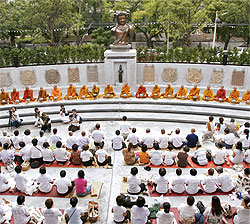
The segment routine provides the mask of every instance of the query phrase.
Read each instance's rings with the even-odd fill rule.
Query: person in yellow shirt
[[[237,89],[237,87],[234,87],[230,94],[230,95],[227,100],[228,100],[229,103],[233,103],[233,104],[241,102],[240,101],[239,96],[240,98],[240,93]]]
[[[99,93],[100,93],[100,88],[94,84],[92,90],[91,94],[92,98],[93,99],[100,98],[101,97]]]
[[[39,102],[46,101],[47,101],[49,96],[46,91],[47,90],[42,89],[44,88],[42,87],[41,86],[38,94],[38,97],[36,101],[41,101]]]
[[[214,100],[213,91],[211,90],[209,85],[208,84],[207,89],[204,90],[204,97],[203,95],[202,100],[207,101],[213,101]]]
[[[132,97],[131,93],[130,92],[130,88],[128,84],[129,83],[125,83],[122,88],[120,96],[122,98],[128,98]]]
[[[78,98],[81,99],[87,99],[91,97],[91,96],[90,92],[89,92],[87,87],[84,85],[83,85],[80,90],[80,92]]]
[[[57,101],[58,101],[62,100],[62,96],[61,91],[59,87],[58,88],[56,84],[53,88],[51,95],[50,100]]]
[[[162,98],[174,98],[173,90],[173,86],[172,88],[170,84],[169,83],[165,90],[165,93],[160,94],[164,97]]]
[[[76,87],[72,85],[72,84],[71,82],[68,88],[67,93],[67,95],[63,98],[66,100],[68,100],[77,99],[78,95],[76,89]]]
[[[245,92],[242,98],[242,102],[245,102],[246,104],[250,104],[250,89],[248,89],[247,92]]]
[[[157,83],[156,85],[155,83],[155,85],[152,90],[152,94],[151,94],[150,98],[155,99],[159,99],[161,96],[160,92],[160,88]]]
[[[195,86],[191,89],[187,98],[190,100],[195,100],[193,101],[200,100],[200,94],[199,96],[200,90],[197,86],[198,85],[193,85]]]
[[[2,87],[0,95],[0,103],[1,105],[8,104],[10,100],[9,94],[7,92],[6,93]]]
[[[180,99],[186,99],[187,91],[186,87],[185,89],[183,85],[182,84],[178,91],[175,95],[175,98]]]
[[[116,94],[114,93],[113,88],[109,83],[105,88],[103,96],[103,98],[111,98],[115,97]]]

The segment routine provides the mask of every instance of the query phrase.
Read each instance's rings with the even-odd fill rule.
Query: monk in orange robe
[[[51,95],[50,100],[57,101],[58,101],[62,100],[62,96],[60,88],[55,85],[53,88]]]
[[[43,102],[44,101],[48,101],[48,99],[49,95],[48,95],[46,90],[43,89],[43,87],[40,87],[40,89],[38,95],[37,101]]]
[[[178,91],[175,95],[175,98],[180,99],[186,99],[187,91],[186,87],[185,89],[183,85],[182,84]]]
[[[13,91],[11,93],[11,99],[10,103],[12,104],[21,102],[21,100],[19,98],[19,91],[16,91],[16,88],[13,88]]]
[[[83,85],[80,90],[80,92],[78,98],[81,99],[86,99],[91,97],[91,95],[88,90],[88,88],[84,85]]]
[[[35,101],[35,98],[33,96],[33,90],[31,89],[29,89],[28,85],[25,89],[23,99],[22,101],[24,102]]]
[[[100,88],[94,84],[92,90],[90,94],[91,94],[92,98],[93,99],[100,98],[101,97],[99,93],[100,93]]]
[[[200,100],[200,94],[199,96],[200,90],[201,89],[197,88],[197,85],[194,85],[194,86],[190,91],[188,96],[187,99],[196,101],[199,100]]]
[[[109,83],[105,88],[103,96],[103,98],[112,98],[116,96],[116,95],[113,90],[113,88]]]
[[[207,89],[204,90],[204,97],[203,95],[202,100],[207,101],[213,101],[214,99],[213,95],[213,91],[211,90],[209,85],[208,84]]]
[[[159,99],[161,96],[160,92],[160,88],[157,83],[156,85],[155,83],[155,85],[152,90],[152,94],[151,94],[150,98],[155,99]]]
[[[132,97],[131,93],[130,92],[130,88],[128,84],[129,83],[125,83],[122,88],[121,92],[120,97],[124,98],[128,98]]]
[[[147,98],[148,96],[147,92],[146,91],[146,87],[142,86],[144,85],[142,84],[141,83],[138,89],[136,94],[136,98]]]
[[[162,98],[174,98],[173,91],[173,86],[172,88],[170,84],[169,83],[165,90],[165,93],[160,94],[164,97]]]
[[[1,105],[8,104],[10,100],[9,95],[8,93],[3,90],[5,89],[1,89],[0,98],[0,103]]]
[[[72,85],[72,84],[71,82],[68,88],[67,93],[67,95],[63,98],[66,100],[68,100],[77,99],[78,95],[76,89],[76,87]]]
[[[225,102],[226,100],[226,92],[223,85],[222,85],[219,90],[218,89],[216,96],[215,94],[214,100],[221,102]]]
[[[246,104],[250,104],[250,89],[248,89],[247,92],[245,92],[242,98],[242,102],[245,102]]]
[[[230,94],[230,96],[228,98],[228,102],[231,103],[235,103],[233,104],[238,103],[240,102],[239,96],[240,98],[240,93],[237,89],[237,87],[234,87]]]

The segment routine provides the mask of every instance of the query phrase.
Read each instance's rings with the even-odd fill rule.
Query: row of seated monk
[[[165,92],[161,93],[161,88],[156,83],[153,88],[150,97],[147,93],[146,87],[141,84],[135,94],[136,98],[145,98],[149,97],[154,99],[167,98],[172,98],[194,100],[194,101],[201,100],[200,91],[196,84],[190,91],[187,95],[187,90],[182,84],[176,94],[170,84],[166,87]],[[9,97],[9,93],[4,91],[4,89],[1,89],[0,98],[0,104],[14,103],[32,101],[49,101],[47,100],[57,101],[62,100],[62,94],[60,89],[58,86],[54,86],[51,95],[47,94],[47,91],[41,87],[36,100],[33,96],[33,90],[28,87],[25,88],[24,94],[22,99],[19,98],[19,93],[15,87],[11,93],[11,98]],[[250,104],[250,89],[246,91],[240,101],[240,93],[235,86],[227,99],[226,95],[226,91],[222,85],[217,92],[215,96],[209,85],[208,85],[204,92],[204,97],[203,95],[202,100],[209,101],[213,101],[213,100],[222,102],[237,103],[241,101]],[[63,98],[66,100],[77,99],[93,99],[101,97],[100,92],[100,88],[94,84],[91,91],[89,91],[85,84],[81,87],[79,95],[76,90],[76,87],[70,84],[67,91],[67,95]],[[116,96],[112,86],[109,83],[105,88],[103,98],[112,98]],[[128,83],[125,83],[122,88],[121,92],[120,97],[124,98],[128,98],[132,97]]]

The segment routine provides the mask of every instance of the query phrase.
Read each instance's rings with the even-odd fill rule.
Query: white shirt
[[[147,223],[147,219],[150,213],[148,208],[147,207],[143,207],[141,208],[135,205],[134,205],[131,210],[132,214],[133,214],[132,217],[132,223],[135,224],[145,224]]]
[[[27,224],[27,223],[30,219],[30,215],[29,211],[27,207],[22,205],[16,205],[16,206],[12,208],[12,212],[14,217],[14,223],[17,224]]]
[[[206,157],[206,150],[202,148],[199,148],[198,150],[194,152],[194,158],[197,158],[197,160],[200,166],[201,165],[205,165],[209,162],[208,161]]]
[[[242,141],[242,147],[245,148],[249,148],[250,144],[250,138],[248,138],[248,140],[246,135],[242,135],[239,140],[241,143]]]
[[[103,131],[98,130],[94,130],[92,133],[92,137],[94,141],[94,142],[99,143],[103,142],[104,138],[104,136],[102,132]]]
[[[80,218],[81,216],[82,211],[83,213],[83,209],[80,207],[74,207],[76,208],[70,207],[72,208],[67,208],[66,210],[66,214],[70,215],[68,216],[71,217],[68,223],[69,224],[82,224],[82,222]]]
[[[157,224],[173,224],[174,222],[174,213],[172,212],[166,213],[163,211],[158,211],[156,215],[157,219]]]
[[[182,203],[178,208],[179,212],[180,212],[180,216],[186,219],[187,219],[194,216],[196,212],[197,208],[197,207],[193,205],[191,206]]]
[[[168,181],[165,176],[161,177],[163,176],[159,176],[154,182],[156,183],[154,184],[157,184],[156,188],[156,192],[162,194],[163,194],[167,193],[168,189]]]
[[[46,174],[41,174],[37,179],[36,177],[36,181],[39,185],[39,190],[44,193],[49,193],[51,190],[53,185],[50,183],[54,180],[51,177]]]
[[[147,144],[147,148],[153,148],[153,144],[155,140],[150,134],[151,133],[146,133],[144,137],[143,136],[142,141],[146,146]]]
[[[238,206],[240,207],[237,207],[237,214],[234,218],[233,222],[235,223],[233,224],[248,224],[249,222],[250,213],[250,209],[246,209],[242,206]]]
[[[31,158],[35,159],[36,158],[41,158],[42,156],[42,149],[38,146],[34,147],[36,146],[31,146],[30,148],[31,154]]]
[[[113,220],[117,222],[121,222],[123,221],[125,217],[122,215],[126,212],[126,208],[125,207],[116,205],[116,206],[113,207],[113,211],[114,215]]]
[[[172,190],[176,193],[183,193],[185,190],[185,178],[181,176],[176,176],[172,179],[171,183],[172,187]]]
[[[151,160],[151,162],[154,166],[158,166],[162,164],[163,161],[162,156],[162,152],[158,150],[153,150],[149,152],[149,153],[151,157],[150,162]]]
[[[250,149],[249,149],[247,150],[246,150],[245,154],[246,162],[249,163],[250,163]]]
[[[10,146],[11,142],[10,137],[6,136],[2,136],[1,138],[0,136],[0,141],[2,144],[3,145],[6,143],[8,143]]]
[[[80,137],[77,141],[77,145],[81,148],[85,145],[89,145],[90,141],[88,137]]]
[[[234,157],[232,162],[235,164],[237,164],[242,163],[244,155],[244,150],[234,149],[233,152],[235,153],[235,157]]]
[[[186,192],[189,194],[195,194],[197,193],[199,189],[200,181],[198,177],[196,176],[188,176],[185,181],[186,185],[187,184],[186,188]]]
[[[51,135],[49,139],[49,143],[50,141],[52,145],[52,147],[56,147],[56,143],[59,141],[62,141],[62,138],[56,134],[57,135]]]
[[[206,176],[202,182],[203,190],[204,188],[205,192],[210,193],[212,193],[216,191],[217,190],[216,179],[215,177],[211,176]]]
[[[95,155],[97,155],[97,159],[99,163],[102,163],[107,159],[104,157],[108,155],[106,151],[104,149],[100,149],[96,151]]]
[[[169,165],[173,165],[174,161],[175,154],[173,152],[169,151],[166,151],[162,154],[165,156],[164,161],[165,164],[171,166]]]
[[[30,136],[25,136],[27,135],[23,136],[23,141],[25,144],[26,145],[32,145],[32,137]]]
[[[124,140],[122,136],[118,135],[120,136],[115,136],[112,140],[114,150],[115,149],[122,149],[122,144]]]
[[[129,142],[133,144],[133,145],[137,145],[139,142],[139,138],[135,135],[137,134],[132,133],[130,134],[129,134],[128,138],[127,138]]]
[[[73,114],[69,116],[69,117],[71,121],[71,122],[75,122],[77,123],[72,123],[72,125],[76,126],[80,126],[79,121],[80,121],[80,116],[78,114],[74,115]],[[76,122],[77,120],[78,122]]]
[[[14,152],[10,149],[6,149],[8,150],[4,150],[0,151],[0,158],[1,158],[3,163],[5,164],[9,159],[14,159]]]
[[[231,191],[234,187],[230,177],[228,174],[224,173],[223,173],[219,175],[216,180],[217,185],[218,185],[223,192],[227,192]]]
[[[38,142],[38,147],[39,145],[42,149],[43,146],[43,143],[46,142],[48,142],[47,138],[44,136],[43,137],[39,137],[37,138]]]
[[[73,136],[69,136],[67,140],[66,141],[66,148],[68,149],[72,149],[72,146],[75,144],[77,144],[77,139],[74,137]]]
[[[43,223],[46,224],[59,224],[61,223],[61,219],[60,218],[62,215],[61,211],[59,209],[55,208],[47,209],[48,208],[43,208],[41,211],[44,217]]]
[[[231,133],[224,135],[224,137],[222,139],[222,141],[229,145],[233,145],[234,143],[234,141],[235,137],[233,133]]]
[[[54,154],[56,158],[56,161],[63,162],[67,161],[68,159],[68,157],[69,153],[67,152],[65,148],[57,148],[54,150]]]
[[[224,164],[225,163],[226,155],[227,157],[226,151],[222,149],[219,149],[215,151],[214,163],[220,165]]]
[[[26,192],[26,189],[28,180],[23,173],[18,173],[20,174],[16,174],[15,178],[14,176],[14,181],[15,179],[17,189],[22,192]]]
[[[5,214],[5,210],[3,206],[1,204],[0,206],[0,223],[3,223],[5,220],[5,216],[4,218]]]
[[[23,141],[21,137],[18,136],[14,136],[12,139],[13,144],[15,149],[20,149],[19,143]]]
[[[51,162],[54,161],[54,156],[52,150],[47,148],[44,148],[42,151],[43,161]]]
[[[130,175],[132,176],[128,177],[127,182],[129,184],[128,191],[130,193],[138,193],[142,190],[141,189],[139,185],[141,184],[141,180],[136,176]]]
[[[21,149],[19,153],[20,156],[22,156],[22,159],[25,160],[30,161],[31,155],[31,151],[29,146],[26,146],[22,148]]]
[[[57,192],[60,194],[65,194],[68,190],[70,185],[71,186],[72,184],[70,179],[66,177],[61,177],[61,178],[56,180],[54,184],[55,185],[57,186]]]
[[[82,160],[82,162],[86,162],[90,160],[91,157],[93,157],[93,154],[89,151],[82,151],[80,155],[80,157]]]
[[[129,123],[126,121],[125,122],[123,121],[120,125],[120,130],[122,134],[129,134],[130,132],[131,127]]]
[[[161,135],[161,137],[159,139],[159,145],[160,149],[164,149],[168,148],[169,136],[165,134]]]
[[[8,183],[8,180],[6,176],[4,176],[1,172],[0,174],[0,192],[4,192],[10,188],[10,185],[6,183]]]
[[[185,139],[179,134],[177,134],[173,135],[170,139],[170,140],[173,144],[173,146],[178,148],[179,147],[183,144],[184,141],[185,143]]]

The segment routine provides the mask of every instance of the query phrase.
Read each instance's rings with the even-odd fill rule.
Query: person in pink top
[[[92,186],[91,184],[87,185],[87,180],[83,177],[85,177],[85,174],[83,170],[79,170],[78,173],[78,178],[76,178],[74,182],[75,182],[76,192],[77,196],[82,197],[90,193],[91,195],[92,193]]]

